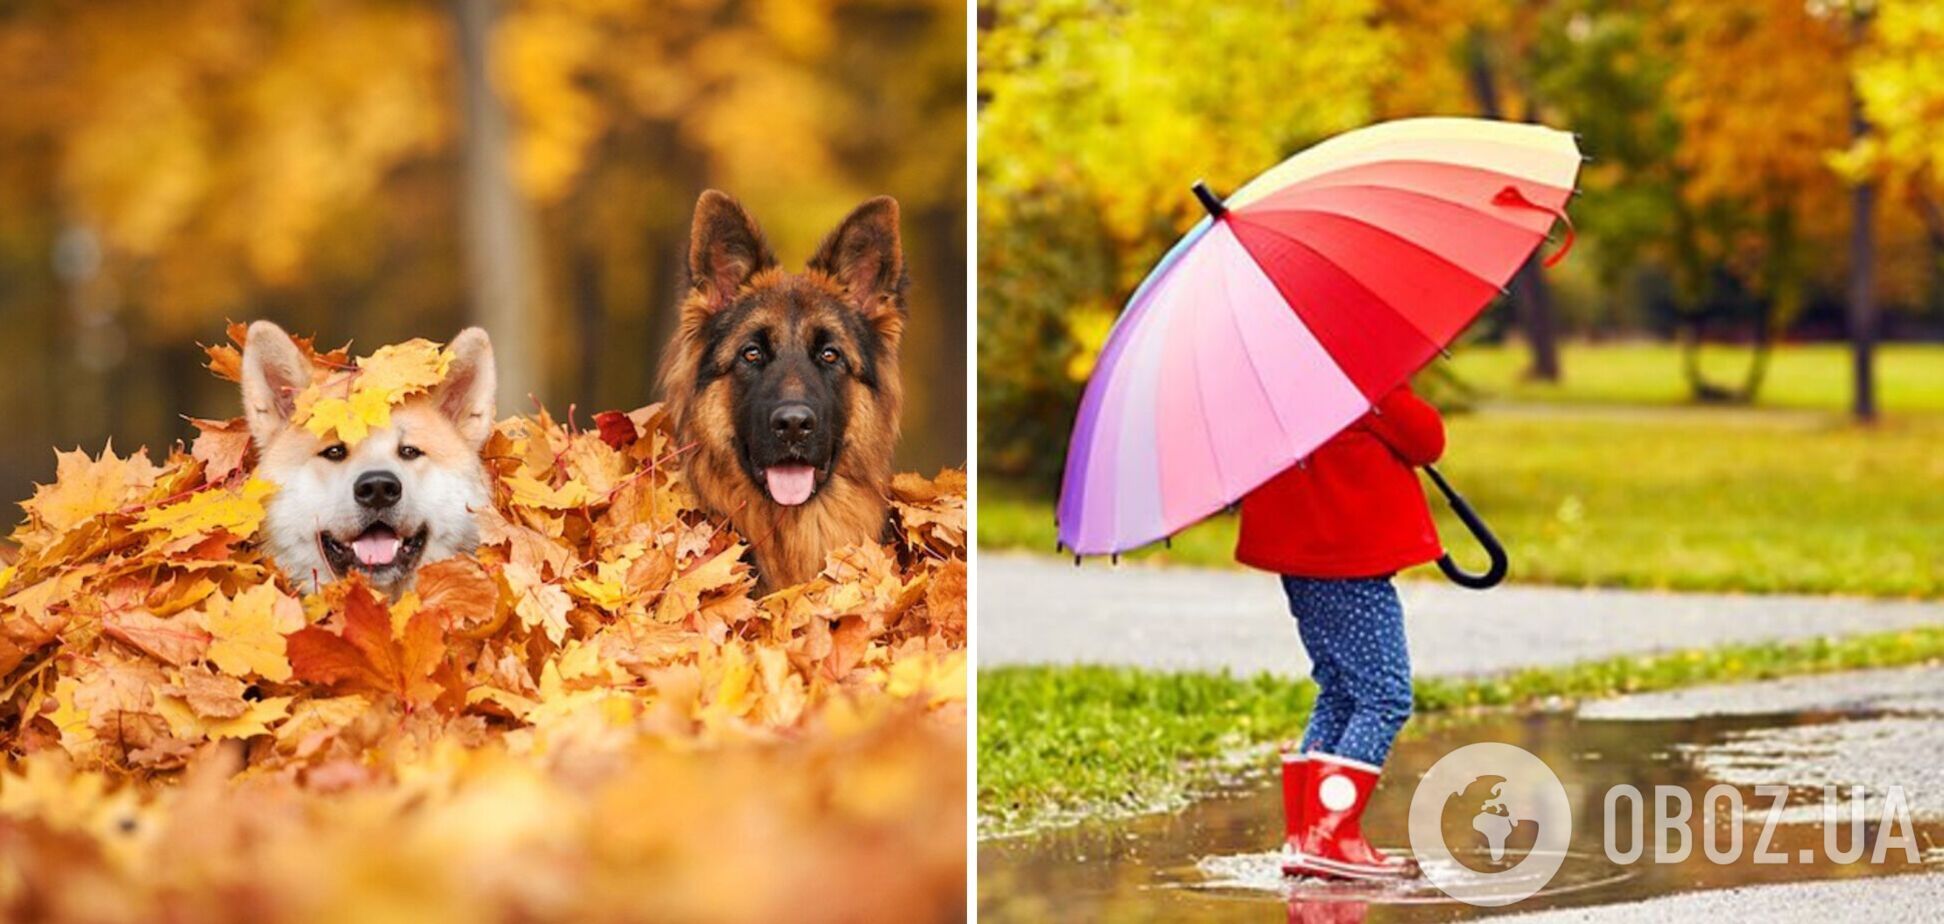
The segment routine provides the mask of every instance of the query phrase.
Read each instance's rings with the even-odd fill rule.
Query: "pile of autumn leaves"
[[[156,465],[144,455],[60,453],[56,480],[25,502],[16,560],[0,574],[0,726],[8,765],[0,775],[0,907],[9,920],[864,920],[958,915],[963,906],[965,523],[963,472],[895,481],[892,544],[836,550],[820,578],[756,598],[741,538],[699,510],[681,482],[682,450],[653,406],[578,429],[541,415],[502,420],[484,451],[495,484],[478,554],[425,566],[416,590],[393,602],[354,579],[301,599],[255,547],[272,485],[255,476],[243,422],[194,420],[200,435]],[[444,353],[421,340],[354,362],[341,352],[313,354],[322,381],[443,370]],[[340,427],[383,423],[387,403],[311,409]],[[210,348],[212,371],[236,378],[235,347]]]

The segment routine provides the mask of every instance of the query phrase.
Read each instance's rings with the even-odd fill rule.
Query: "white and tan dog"
[[[278,487],[268,502],[265,524],[267,550],[278,567],[303,591],[309,592],[356,569],[364,573],[376,589],[395,595],[413,587],[419,565],[472,551],[480,540],[475,513],[490,504],[487,475],[479,452],[493,429],[496,385],[492,347],[483,329],[465,329],[451,342],[452,361],[445,381],[434,390],[393,408],[390,426],[374,430],[354,446],[322,439],[292,422],[296,395],[312,382],[312,365],[282,328],[260,320],[249,327],[242,359],[242,391],[245,414],[259,458],[257,474]]]

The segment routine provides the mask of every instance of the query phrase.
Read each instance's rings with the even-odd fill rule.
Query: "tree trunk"
[[[1925,186],[1917,186],[1912,195],[1918,212],[1923,222],[1929,247],[1929,282],[1928,309],[1935,311],[1944,307],[1944,209]]]
[[[491,82],[491,45],[501,8],[500,0],[449,0],[460,69],[459,81],[464,125],[462,211],[468,299],[472,321],[486,329],[493,339],[501,411],[527,408],[530,396],[541,396],[541,333],[536,305],[539,292],[529,221],[524,202],[514,184],[511,161],[512,135],[504,108]]]
[[[1853,395],[1852,415],[1859,422],[1872,423],[1877,416],[1874,374],[1874,351],[1877,321],[1875,281],[1875,251],[1874,220],[1877,192],[1875,181],[1866,180],[1857,184],[1852,193],[1852,232],[1849,244],[1850,274],[1846,316],[1852,355]],[[1858,105],[1853,116],[1857,138],[1863,137],[1869,129]]]
[[[1524,335],[1531,353],[1527,377],[1554,383],[1561,377],[1554,309],[1549,286],[1542,273],[1539,255],[1533,254],[1515,275],[1510,290],[1516,324]],[[1467,50],[1469,79],[1473,96],[1482,116],[1491,119],[1504,119],[1496,77],[1492,69],[1485,38],[1481,33],[1475,32],[1469,37]]]

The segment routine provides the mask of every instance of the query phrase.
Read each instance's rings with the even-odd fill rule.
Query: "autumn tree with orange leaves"
[[[161,446],[185,434],[177,414],[224,415],[234,395],[190,374],[197,342],[227,319],[264,318],[371,346],[449,331],[469,321],[482,288],[531,287],[520,303],[535,316],[520,336],[494,335],[509,375],[503,411],[531,410],[530,391],[554,409],[635,406],[654,397],[654,362],[672,327],[690,213],[703,187],[727,188],[761,216],[782,259],[800,262],[848,208],[876,193],[900,198],[913,281],[905,353],[933,372],[908,381],[905,463],[929,469],[964,458],[964,6],[939,0],[819,0],[787,4],[702,0],[677,5],[539,0],[500,3],[474,62],[505,119],[504,178],[475,185],[459,14],[476,5],[353,0],[265,5],[232,0],[163,4],[113,0],[90,4],[24,3],[0,11],[0,235],[0,311],[8,315],[11,377],[0,385],[20,439],[0,451],[0,479],[16,499],[48,463],[43,444],[98,446],[112,432],[126,445]],[[514,256],[472,257],[483,211],[511,224]],[[525,277],[477,276],[480,260],[524,266]]]

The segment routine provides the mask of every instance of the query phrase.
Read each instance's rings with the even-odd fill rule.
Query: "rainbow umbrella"
[[[1210,214],[1176,243],[1134,293],[1108,337],[1082,400],[1070,442],[1058,511],[1059,538],[1075,554],[1116,553],[1153,542],[1230,505],[1330,439],[1435,356],[1493,300],[1564,215],[1582,159],[1573,135],[1541,126],[1462,118],[1420,118],[1379,124],[1329,139],[1288,158],[1222,201],[1199,182],[1193,189]]]

